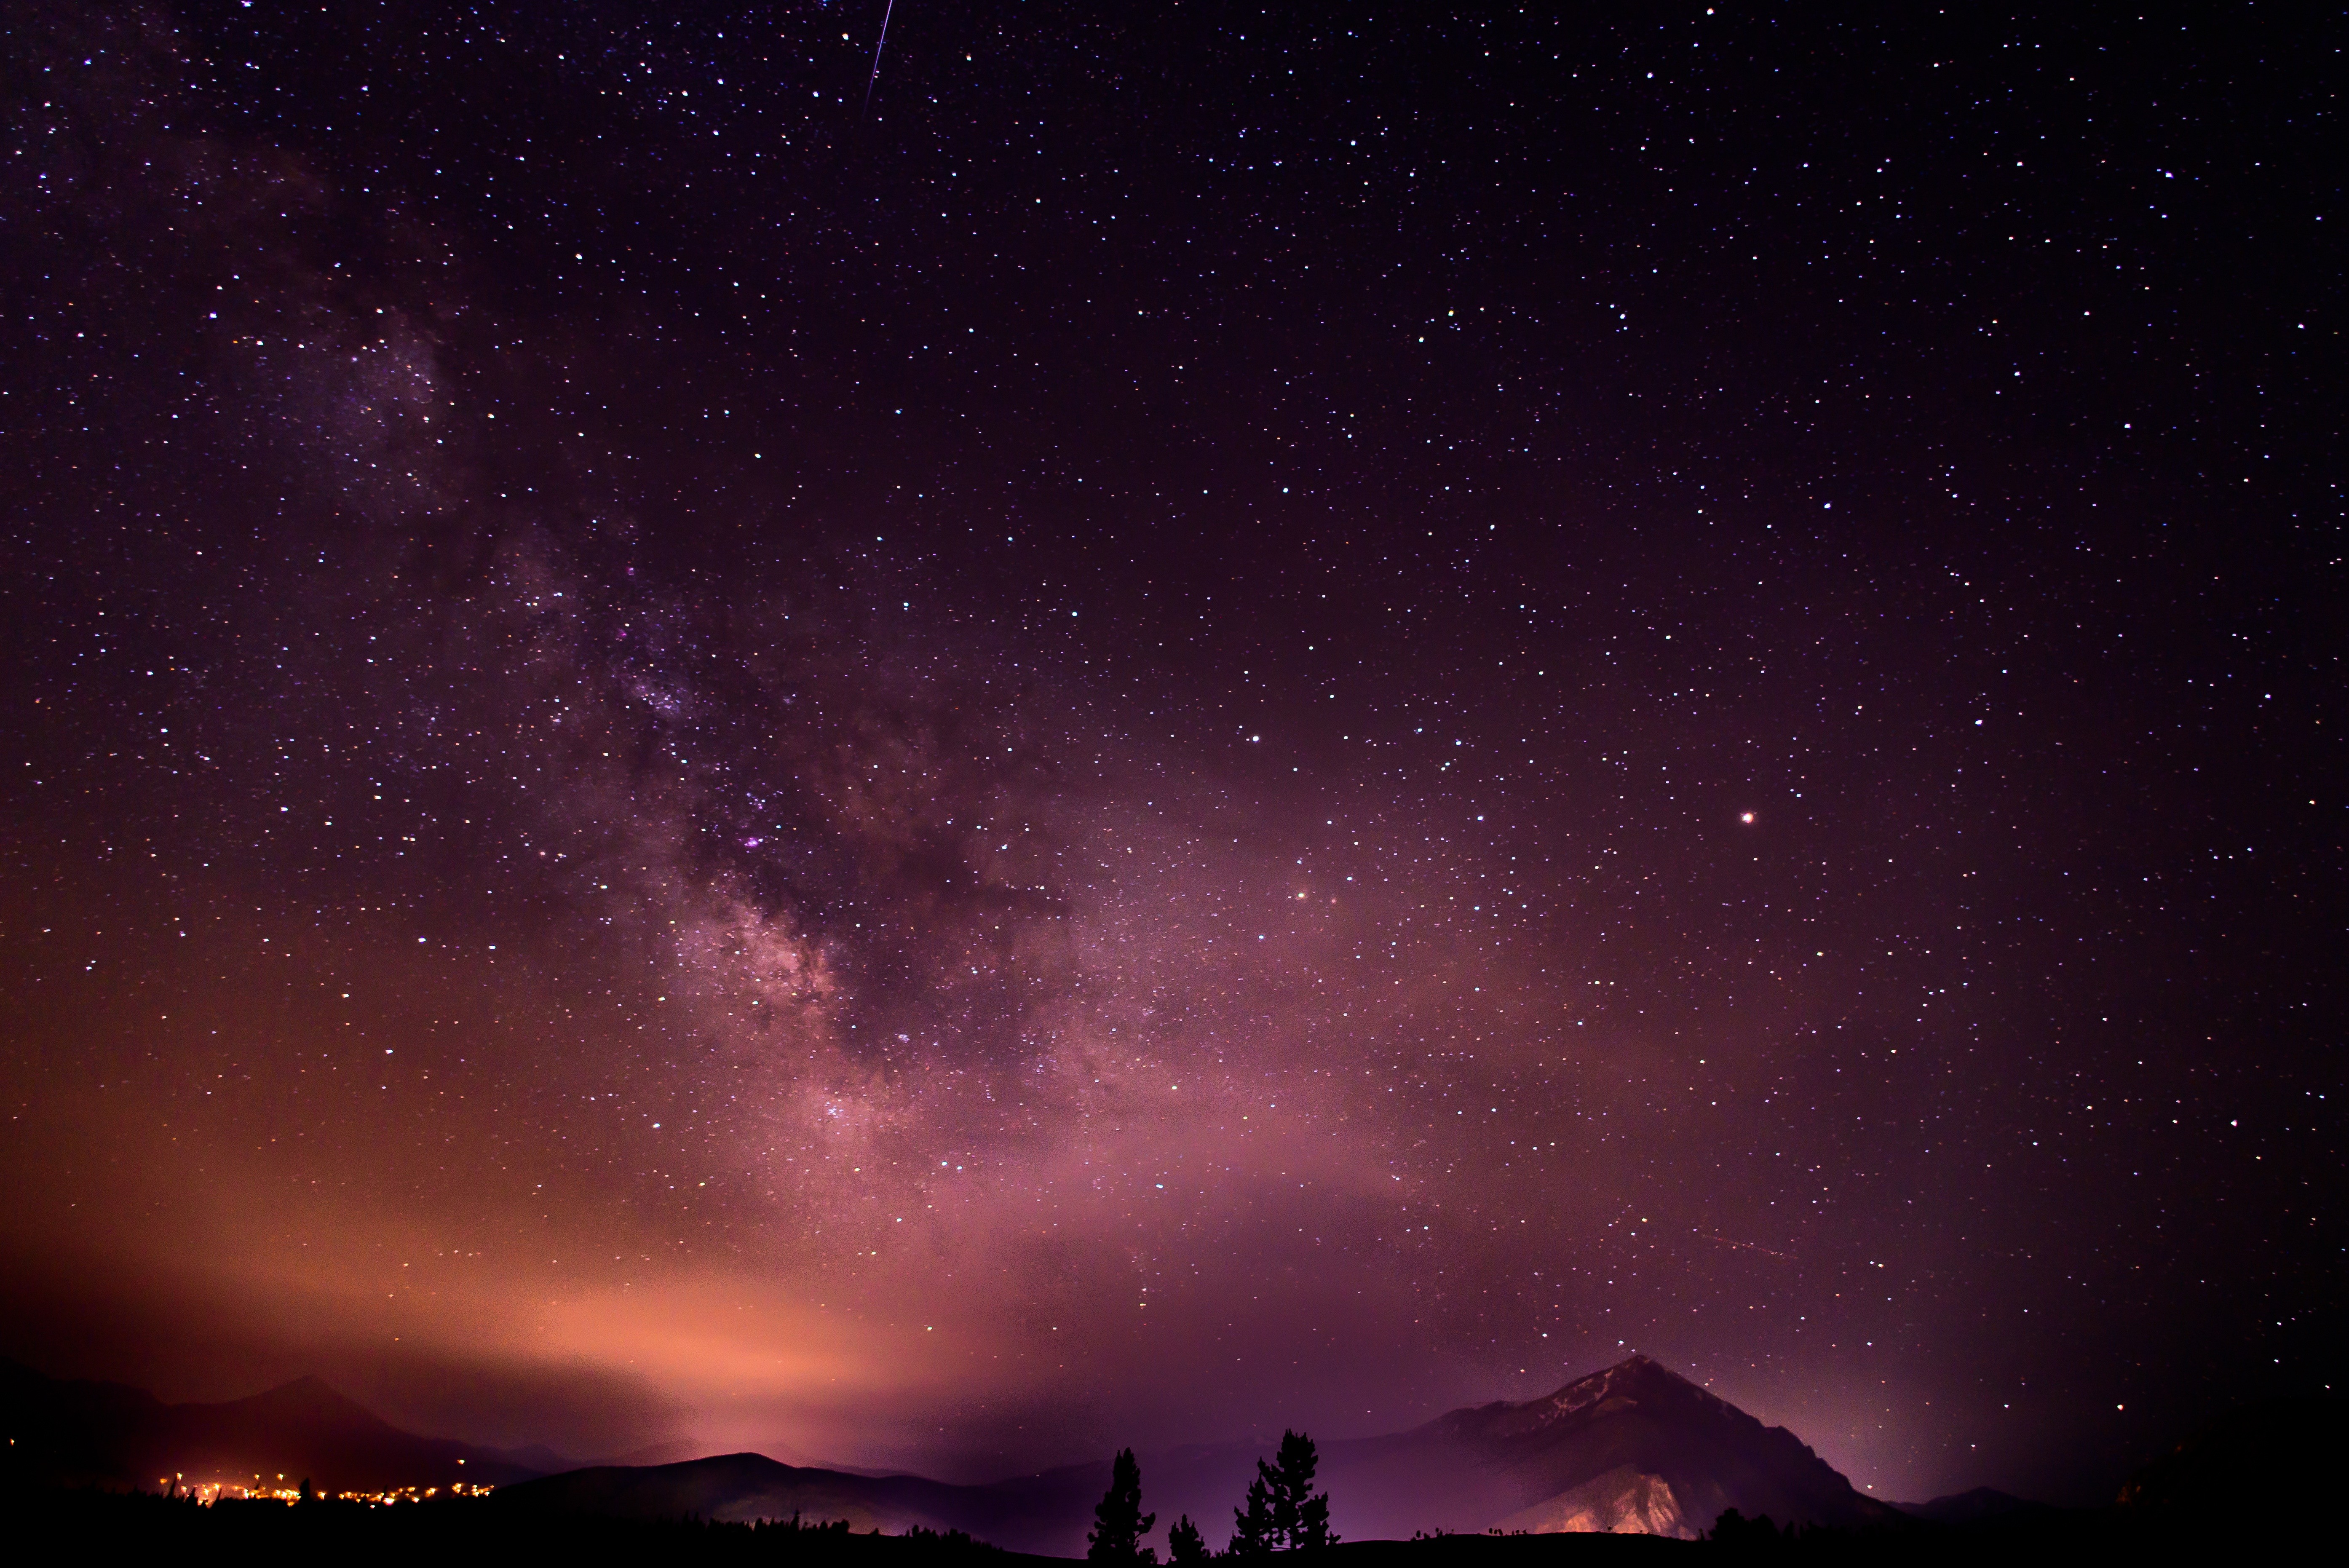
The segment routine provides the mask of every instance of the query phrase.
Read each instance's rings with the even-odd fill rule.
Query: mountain
[[[591,1461],[595,1465],[608,1467],[649,1467],[668,1464],[707,1456],[706,1447],[686,1439],[674,1439]],[[582,1468],[578,1462],[567,1460],[541,1468],[549,1474]],[[515,1450],[517,1457],[547,1450],[542,1449]],[[787,1456],[784,1462],[802,1463],[801,1459]]]
[[[1747,1516],[1851,1528],[1916,1519],[1962,1528],[2135,1532],[2147,1542],[2282,1540],[2331,1528],[2323,1505],[2349,1468],[2349,1402],[2329,1397],[2249,1405],[2209,1424],[2133,1475],[2108,1512],[2055,1510],[1985,1488],[1897,1508],[1863,1496],[1790,1431],[1763,1423],[1644,1356],[1634,1356],[1535,1400],[1460,1408],[1403,1433],[1323,1442],[1319,1482],[1331,1496],[1333,1525],[1346,1540],[1399,1542],[1414,1533],[1611,1532],[1693,1539],[1730,1507]],[[403,1432],[312,1376],[237,1401],[171,1405],[124,1385],[55,1379],[0,1359],[0,1461],[10,1480],[101,1488],[308,1478],[324,1492],[487,1482],[496,1509],[579,1517],[847,1520],[856,1532],[957,1530],[1016,1552],[1076,1557],[1111,1469],[1107,1459],[974,1486],[736,1454],[664,1463],[673,1446],[579,1469],[543,1448],[506,1452]],[[1164,1530],[1186,1512],[1218,1543],[1270,1438],[1186,1447],[1142,1458],[1144,1501]]]
[[[401,1431],[313,1377],[227,1403],[168,1405],[134,1387],[54,1379],[0,1362],[0,1410],[15,1469],[55,1483],[154,1486],[166,1476],[195,1482],[312,1479],[326,1492],[471,1481],[496,1485],[501,1508],[638,1518],[848,1520],[854,1531],[957,1530],[1017,1552],[1077,1556],[1109,1474],[1107,1459],[977,1486],[781,1461],[757,1453],[574,1469],[544,1449],[504,1453]],[[1850,1526],[1899,1520],[1899,1511],[1865,1497],[1790,1432],[1764,1424],[1644,1356],[1635,1356],[1536,1400],[1458,1409],[1408,1432],[1322,1443],[1319,1481],[1331,1496],[1333,1526],[1347,1539],[1403,1539],[1418,1532],[1615,1532],[1694,1538],[1727,1508],[1779,1520]],[[1163,1530],[1185,1512],[1219,1543],[1259,1458],[1275,1445],[1268,1439],[1182,1448],[1143,1459],[1145,1499]],[[630,1459],[667,1459],[676,1451],[654,1449]]]
[[[1423,1428],[1423,1447],[1446,1440],[1474,1456],[1524,1500],[1516,1511],[1492,1522],[1506,1532],[1606,1531],[1694,1538],[1728,1508],[1776,1520],[1851,1527],[1897,1521],[1898,1511],[1862,1494],[1792,1433],[1763,1423],[1645,1356],[1639,1355],[1569,1384],[1544,1399],[1454,1411]]]
[[[1949,1525],[1965,1525],[1994,1521],[2004,1521],[2056,1512],[2052,1505],[2020,1498],[1989,1487],[1979,1487],[1961,1493],[1941,1496],[1924,1502],[1900,1502],[1891,1505],[1899,1511],[1930,1522]]]
[[[219,1403],[166,1404],[142,1390],[107,1383],[53,1379],[15,1363],[0,1362],[0,1424],[16,1442],[9,1461],[16,1473],[52,1483],[155,1488],[168,1478],[184,1478],[185,1483],[313,1480],[321,1491],[377,1490],[402,1486],[444,1486],[461,1480],[496,1486],[544,1473],[547,1466],[492,1449],[411,1434],[392,1426],[315,1377],[306,1377],[243,1399]],[[548,1453],[540,1457],[560,1469],[566,1461]]]
[[[1764,1424],[1641,1355],[1534,1400],[1456,1410],[1411,1432],[1322,1443],[1319,1481],[1331,1497],[1333,1525],[1348,1539],[1402,1539],[1418,1531],[1611,1532],[1694,1538],[1728,1508],[1779,1520],[1852,1526],[1899,1521],[1899,1512],[1863,1495],[1791,1433]],[[860,1476],[740,1454],[648,1468],[598,1467],[500,1490],[503,1505],[637,1517],[848,1519],[854,1530],[958,1529],[1017,1552],[1081,1555],[1092,1508],[1109,1481],[1107,1460],[978,1486],[954,1486],[911,1476]],[[1191,1447],[1143,1459],[1144,1501],[1164,1529],[1186,1512],[1218,1543],[1268,1441]]]
[[[652,1520],[685,1517],[735,1521],[802,1517],[812,1522],[845,1520],[859,1535],[877,1529],[892,1535],[917,1527],[939,1531],[960,1530],[1009,1550],[1067,1552],[1071,1522],[1076,1521],[1074,1552],[1083,1551],[1083,1529],[1109,1476],[1106,1462],[983,1486],[959,1486],[910,1475],[869,1476],[788,1465],[757,1453],[739,1453],[650,1467],[597,1466],[499,1489],[492,1500],[501,1508]]]

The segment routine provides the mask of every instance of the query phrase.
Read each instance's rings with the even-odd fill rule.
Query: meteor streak
[[[875,57],[868,81],[868,86],[863,112],[869,117],[870,101],[877,78],[883,50],[885,47],[886,31],[894,10],[894,0],[889,0],[885,8],[885,17],[876,46]]]

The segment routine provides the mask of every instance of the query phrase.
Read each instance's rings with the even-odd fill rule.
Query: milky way
[[[2327,1386],[2337,1372],[2340,846],[2338,275],[2314,33],[2244,20],[2223,40],[2140,19],[1843,25],[1693,9],[1619,26],[1523,15],[909,8],[862,121],[878,5],[11,9],[5,172],[5,1036],[6,1354],[192,1397],[316,1370],[414,1427],[594,1456],[673,1438],[979,1478],[1139,1445],[1268,1432],[1378,1433],[1647,1351],[1807,1440],[1882,1497],[1997,1485],[2083,1497],[2230,1397]]]

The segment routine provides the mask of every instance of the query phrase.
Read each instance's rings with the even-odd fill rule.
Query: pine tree
[[[1338,1538],[1329,1526],[1330,1504],[1328,1496],[1326,1492],[1309,1495],[1299,1506],[1299,1522],[1292,1539],[1293,1547],[1298,1550],[1313,1550],[1336,1544]]]
[[[1277,1550],[1311,1550],[1334,1544],[1338,1539],[1329,1527],[1329,1497],[1311,1490],[1318,1465],[1318,1451],[1309,1436],[1286,1430],[1272,1464],[1260,1459],[1244,1507],[1236,1511],[1236,1532],[1230,1548],[1233,1555],[1256,1555]]]
[[[1120,1451],[1113,1461],[1111,1485],[1095,1510],[1095,1528],[1089,1534],[1088,1561],[1119,1563],[1155,1563],[1155,1550],[1140,1546],[1140,1540],[1154,1524],[1155,1515],[1142,1513],[1139,1467],[1131,1448]]]
[[[1180,1566],[1207,1563],[1212,1555],[1198,1527],[1185,1514],[1170,1528],[1168,1535],[1169,1561]]]
[[[1273,1512],[1268,1484],[1269,1469],[1258,1460],[1258,1475],[1249,1485],[1243,1506],[1235,1510],[1235,1532],[1228,1548],[1228,1554],[1235,1557],[1253,1557],[1269,1553],[1275,1546]]]

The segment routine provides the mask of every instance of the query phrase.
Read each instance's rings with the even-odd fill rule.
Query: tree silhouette
[[[1257,1475],[1249,1486],[1245,1503],[1235,1513],[1236,1532],[1230,1547],[1234,1555],[1255,1555],[1277,1550],[1312,1550],[1334,1544],[1338,1539],[1329,1527],[1329,1497],[1311,1490],[1319,1459],[1310,1438],[1288,1429],[1284,1435],[1273,1463],[1257,1460]]]
[[[1299,1550],[1316,1550],[1336,1544],[1339,1538],[1330,1526],[1330,1503],[1327,1492],[1308,1495],[1299,1505],[1299,1521],[1292,1538],[1292,1545]]]
[[[1185,1514],[1168,1530],[1169,1561],[1174,1564],[1194,1564],[1207,1563],[1212,1555],[1198,1527]]]
[[[1723,1511],[1706,1539],[1716,1542],[1749,1549],[1774,1547],[1795,1538],[1795,1527],[1791,1521],[1783,1536],[1766,1513],[1748,1520],[1735,1508]]]
[[[1293,1550],[1309,1550],[1335,1543],[1328,1524],[1329,1501],[1326,1493],[1313,1493],[1312,1486],[1318,1466],[1318,1450],[1309,1436],[1286,1430],[1273,1467],[1267,1471],[1259,1460],[1259,1467],[1270,1492],[1274,1526],[1282,1544]]]
[[[1268,1482],[1269,1469],[1259,1460],[1257,1477],[1250,1481],[1243,1506],[1235,1509],[1235,1532],[1228,1547],[1228,1554],[1237,1557],[1253,1557],[1269,1553],[1275,1546],[1275,1528]]]
[[[1095,1510],[1095,1527],[1089,1534],[1088,1561],[1123,1563],[1155,1563],[1155,1550],[1140,1546],[1140,1538],[1153,1527],[1156,1515],[1142,1513],[1139,1467],[1131,1448],[1120,1451],[1113,1461],[1111,1485]]]

